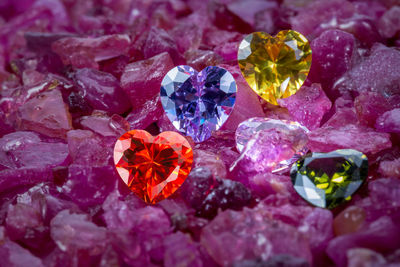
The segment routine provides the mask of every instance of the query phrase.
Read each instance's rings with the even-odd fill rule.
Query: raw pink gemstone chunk
[[[72,129],[70,114],[66,105],[64,102],[60,91],[56,89],[44,92],[28,101],[19,108],[20,128],[24,130],[31,130],[53,137],[66,138],[66,133]]]
[[[352,34],[338,30],[327,30],[311,42],[312,54],[312,63],[308,79],[315,83],[320,83],[325,90],[330,90],[335,80],[349,70],[354,62],[353,54],[355,54],[355,44],[356,40]]]
[[[122,89],[118,80],[111,74],[92,69],[85,68],[77,71],[75,77],[77,83],[81,90],[80,92],[93,108],[106,111],[111,114],[121,114],[130,109],[130,102],[125,93]]]
[[[91,68],[98,69],[98,62],[119,56],[127,53],[131,42],[128,35],[116,34],[114,35],[108,35],[96,38],[88,37],[69,37],[58,40],[52,44],[52,50],[60,56],[65,65],[71,65],[78,68]]]
[[[331,127],[329,126],[317,129],[313,131],[309,134],[309,147],[312,152],[328,152],[339,149],[356,149],[368,155],[375,154],[378,152],[391,147],[390,135],[386,133],[379,133],[370,128],[350,124],[342,127]]]
[[[309,87],[305,86],[301,87],[299,91],[295,94],[289,97],[281,99],[278,99],[278,103],[283,107],[286,107],[293,118],[304,126],[311,130],[318,128],[325,113],[329,111],[332,105],[331,101],[329,99],[324,92],[319,84],[313,84]]]
[[[158,95],[160,91],[161,82],[168,71],[174,67],[174,64],[169,54],[165,52],[145,60],[135,62],[127,65],[121,77],[121,85],[128,96],[131,102],[134,111],[135,110],[140,109],[147,99],[151,99]]]
[[[379,130],[384,132],[393,133],[400,133],[400,108],[397,108],[386,112],[377,119],[375,127]]]
[[[236,136],[237,144],[239,151],[242,150],[242,154],[240,156],[232,166],[230,170],[248,173],[274,172],[286,170],[291,164],[306,153],[308,149],[306,146],[308,141],[305,129],[298,125],[291,125],[289,122],[276,120],[256,118],[243,122],[239,127]]]

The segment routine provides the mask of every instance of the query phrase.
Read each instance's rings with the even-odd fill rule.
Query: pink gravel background
[[[268,1],[198,0],[0,0],[0,266],[269,266],[400,266],[400,4],[398,0],[319,0],[272,0]],[[163,113],[158,97],[161,81],[168,70],[179,64],[187,64],[199,70],[210,65],[225,67],[234,75],[238,85],[237,103],[234,112],[222,129],[206,142],[194,145],[195,160],[192,172],[180,190],[170,198],[154,206],[148,206],[132,194],[120,180],[113,165],[112,150],[116,139],[128,129],[145,129],[154,134],[174,128]],[[246,158],[231,172],[228,167],[239,157],[233,137],[238,123],[255,116],[295,120],[310,128],[309,147],[311,151],[326,152],[341,148],[357,149],[368,155],[370,166],[368,181],[350,202],[332,211],[311,207],[294,192],[288,173],[273,174],[265,170],[262,161]],[[260,100],[242,78],[236,62],[237,47],[244,35],[256,31],[264,31],[273,35],[284,29],[293,29],[308,37],[313,51],[313,63],[308,79],[298,94],[280,101],[281,107],[272,106]],[[269,151],[271,143],[258,140],[261,145],[254,148],[254,153]]]

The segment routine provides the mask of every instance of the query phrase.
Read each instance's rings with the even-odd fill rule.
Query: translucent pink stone
[[[399,88],[398,81],[400,78],[400,68],[398,68],[398,63],[400,60],[400,51],[396,50],[397,49],[387,47],[381,44],[377,44],[372,47],[369,56],[365,57],[364,60],[349,71],[335,84],[334,89],[344,93],[351,91],[362,93],[369,91],[380,93],[382,95],[388,97],[399,93]]]
[[[302,33],[311,40],[317,37],[326,29],[342,29],[352,34],[360,40],[364,45],[371,45],[375,42],[380,40],[380,36],[377,32],[375,24],[371,22],[376,19],[378,15],[384,12],[385,8],[380,4],[375,2],[367,7],[343,0],[335,0],[329,1],[309,2],[305,8],[300,9],[300,11],[297,15],[290,18],[290,21],[293,29]]]
[[[67,137],[69,154],[72,159],[74,163],[82,165],[99,166],[103,166],[111,163],[113,154],[113,146],[114,140],[108,140],[103,139],[96,135],[92,131],[84,130],[72,130],[67,133]],[[106,143],[110,147],[105,148]],[[114,139],[116,136],[111,137],[111,139]]]
[[[222,128],[222,129],[227,130],[235,131],[238,125],[243,121],[250,118],[255,117],[263,117],[264,115],[260,102],[258,97],[248,85],[241,74],[239,69],[237,65],[233,67],[226,65],[222,66],[227,69],[232,74],[236,81],[237,87],[237,95],[236,100],[235,107],[232,113]]]
[[[395,36],[395,34],[399,32],[400,30],[400,7],[395,5],[384,13],[378,22],[378,27],[379,31],[383,37],[387,38],[391,38]]]
[[[254,137],[256,133],[263,130],[272,129],[278,129],[282,130],[282,134],[285,134],[291,137],[293,141],[293,148],[297,151],[302,155],[307,151],[306,145],[308,139],[306,134],[310,131],[300,124],[296,122],[283,120],[279,120],[266,118],[256,117],[247,120],[241,123],[238,127],[235,134],[236,143],[236,147],[240,153],[242,152],[249,141]]]
[[[279,105],[288,109],[290,114],[294,120],[300,123],[304,126],[311,130],[315,129],[320,127],[321,121],[325,113],[329,111],[332,105],[331,101],[329,99],[324,92],[319,84],[313,84],[309,87],[305,86],[301,87],[299,91],[295,94],[289,97],[278,100]]]
[[[69,165],[67,182],[63,185],[62,190],[67,196],[74,200],[74,202],[84,209],[97,205],[102,204],[107,197],[116,187],[119,181],[118,175],[112,166],[105,166],[95,167],[80,165],[80,162],[75,162],[75,165]]]
[[[118,79],[111,74],[92,69],[85,68],[77,71],[75,75],[76,82],[80,88],[80,92],[91,106],[95,109],[103,110],[111,114],[121,114],[130,109],[130,102],[125,93],[120,86]]]
[[[128,96],[132,104],[133,110],[140,109],[143,104],[145,104],[146,100],[156,97],[159,93],[162,80],[169,70],[173,68],[174,64],[169,54],[165,52],[148,59],[132,63],[127,65],[124,72],[121,77],[121,85]]]
[[[276,255],[283,254],[288,254],[296,257],[300,257],[311,262],[311,253],[309,249],[308,243],[302,234],[298,232],[296,228],[292,226],[277,220],[273,221],[261,209],[256,209],[252,210],[245,208],[242,212],[230,211],[221,212],[213,221],[203,228],[200,242],[214,260],[220,265],[228,266],[237,261],[252,258],[260,258],[265,261]],[[227,243],[237,244],[234,246],[226,246]]]
[[[92,116],[87,116],[81,117],[80,122],[81,126],[85,129],[91,130],[96,133],[102,136],[111,136],[118,137],[126,132],[130,130],[129,124],[124,118],[116,114],[115,114],[110,117],[100,112],[98,113],[93,113]]]
[[[183,58],[181,54],[179,53],[178,48],[174,40],[167,32],[162,29],[153,27],[148,31],[148,36],[143,48],[143,54],[145,58],[150,58],[156,56],[161,53],[166,52],[170,55],[175,65],[184,64]]]
[[[137,109],[128,114],[126,119],[130,125],[131,129],[144,129],[152,124],[157,122],[162,119],[163,115],[165,116],[165,122],[170,124],[171,128],[168,130],[176,130],[168,118],[165,114],[158,95],[153,98],[145,102],[141,109]],[[162,126],[158,125],[160,128]],[[165,129],[161,131],[166,131]]]
[[[68,149],[66,144],[54,141],[50,142],[42,141],[38,134],[33,132],[21,131],[8,134],[4,136],[0,139],[0,168],[3,167],[12,169],[24,167],[35,168],[63,166],[67,165],[69,163],[68,154]]]
[[[320,152],[329,152],[338,149],[344,149],[349,148],[358,150],[368,155],[375,154],[383,150],[391,147],[390,135],[385,133],[379,133],[369,128],[368,128],[350,124],[342,127],[331,127],[329,126],[320,128],[313,131],[309,134],[309,147],[311,151]]]
[[[377,120],[375,126],[379,131],[391,133],[400,133],[400,108],[398,108],[390,111],[388,111],[381,115]]]
[[[121,35],[108,35],[96,38],[88,37],[69,37],[61,39],[53,43],[52,46],[53,51],[59,55],[65,65],[71,65],[78,68],[91,68],[98,69],[98,62],[119,56],[127,53],[130,45],[130,40],[129,36],[120,34]]]
[[[328,255],[335,264],[339,266],[346,266],[347,260],[346,252],[351,248],[364,247],[376,250],[392,250],[398,247],[398,241],[400,238],[400,229],[393,220],[386,216],[384,216],[375,221],[362,230],[352,235],[345,235],[334,238],[329,243],[326,251]]]
[[[236,136],[238,150],[243,152],[231,167],[231,171],[236,171],[248,173],[272,172],[285,171],[291,164],[308,151],[307,144],[308,139],[304,128],[296,123],[276,120],[255,118],[244,122],[238,128]]]
[[[81,214],[75,213],[69,210],[63,210],[56,215],[50,222],[51,232],[51,236],[61,251],[85,250],[90,255],[98,254],[101,253],[106,245],[107,233],[106,228],[98,226],[89,220],[89,217],[85,214]],[[70,229],[69,231],[65,231],[66,228]]]
[[[358,119],[361,125],[365,125],[371,127],[375,127],[377,118],[387,111],[391,110],[393,108],[397,105],[400,106],[400,102],[398,103],[392,103],[394,101],[385,97],[381,94],[376,92],[364,92],[355,98],[354,103]]]
[[[30,99],[23,105],[19,109],[20,129],[36,131],[48,136],[54,137],[65,138],[67,131],[72,129],[70,114],[64,102],[60,90],[53,90],[44,92],[34,98]]]
[[[312,63],[308,79],[315,83],[320,83],[326,92],[330,93],[330,89],[335,81],[339,77],[349,70],[354,63],[355,45],[356,40],[352,34],[338,30],[327,30],[311,42],[312,54]]]
[[[395,159],[393,160],[381,161],[379,165],[379,173],[381,174],[385,177],[395,177],[400,178],[400,159]]]

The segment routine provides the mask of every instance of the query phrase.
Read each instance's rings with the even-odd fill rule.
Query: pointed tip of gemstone
[[[114,159],[116,168],[125,184],[139,197],[148,203],[154,204],[172,195],[182,184],[190,172],[193,160],[193,151],[188,141],[182,136],[175,132],[164,132],[155,137],[142,130],[132,130],[121,136],[116,142],[114,150]]]
[[[277,106],[277,99],[289,97],[298,91],[306,79],[311,66],[312,54],[310,45],[307,39],[301,34],[292,30],[280,31],[274,38],[265,32],[254,32],[245,37],[239,46],[238,55],[238,63],[243,76],[251,88],[261,97],[265,100]]]
[[[168,117],[176,129],[182,133],[193,138],[194,142],[201,142],[209,139],[214,131],[218,130],[226,121],[231,113],[235,104],[237,88],[236,83],[231,73],[222,68],[214,66],[207,67],[201,71],[199,73],[189,66],[182,65],[172,69],[167,73],[162,82],[160,92],[161,103]]]
[[[332,209],[345,202],[350,200],[352,196],[361,186],[367,180],[368,170],[368,159],[364,154],[356,150],[350,149],[342,149],[326,153],[311,153],[299,160],[292,166],[291,173],[291,180],[297,193],[304,199],[311,204],[318,207]]]

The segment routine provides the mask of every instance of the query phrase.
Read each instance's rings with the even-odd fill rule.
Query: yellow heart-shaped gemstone
[[[238,60],[239,66],[244,77],[251,88],[261,97],[272,104],[277,105],[277,99],[289,97],[298,91],[306,79],[311,66],[312,54],[309,42],[302,34],[292,30],[286,30],[278,33],[275,37],[263,32],[257,32],[247,35],[243,40],[240,45],[238,53]]]

